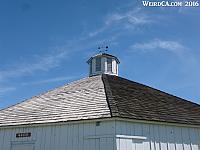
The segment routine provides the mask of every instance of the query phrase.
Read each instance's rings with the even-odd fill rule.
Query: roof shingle
[[[156,121],[173,123],[186,124],[200,125],[200,105],[191,102],[177,97],[161,91],[155,89],[135,82],[119,77],[107,75],[103,75],[103,80],[106,88],[105,88],[110,107],[112,113],[112,117],[117,117],[134,119],[141,120]]]
[[[48,123],[51,122],[57,122],[78,120],[85,119],[92,119],[99,118],[110,117],[110,111],[107,104],[104,87],[101,76],[94,76],[96,77],[85,78],[80,80],[48,92],[38,96],[36,96],[28,100],[0,111],[0,126],[16,125],[23,124]]]
[[[54,122],[60,122],[89,119],[106,118],[116,117],[140,120],[154,121],[174,123],[196,125],[200,125],[200,105],[191,102],[152,88],[117,76],[105,75],[95,76],[82,79],[71,83],[56,89],[32,98],[28,100],[0,111],[0,127],[3,126],[27,124],[47,123]]]

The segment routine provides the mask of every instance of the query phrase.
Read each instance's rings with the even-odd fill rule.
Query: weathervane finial
[[[104,53],[104,52],[108,51],[108,46],[107,46],[102,45],[98,47],[100,53]]]

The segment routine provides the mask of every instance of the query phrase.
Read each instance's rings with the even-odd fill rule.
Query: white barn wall
[[[12,143],[34,143],[34,150],[114,150],[114,122],[112,121],[104,121],[100,123],[100,126],[96,126],[96,122],[84,123],[72,123],[60,125],[54,125],[35,127],[26,127],[6,128],[0,128],[0,150],[11,150],[11,147]],[[21,138],[16,138],[16,133],[27,133],[25,132],[29,132],[33,133],[31,137]]]
[[[185,127],[170,125],[160,125],[144,123],[136,123],[128,121],[116,121],[116,135],[122,135],[137,136],[146,137],[146,140],[135,139],[131,138],[117,138],[117,150],[200,150],[200,128]]]
[[[101,121],[100,126],[96,126],[96,121],[88,122],[77,122],[65,124],[43,125],[39,126],[4,128],[0,128],[0,150],[11,150],[11,144],[26,143],[34,143],[34,150],[200,150],[199,144],[200,144],[200,128],[184,127],[172,125],[155,124],[149,123],[138,123],[130,121],[109,120]],[[25,138],[16,138],[16,133],[25,133],[27,132],[31,132],[33,136]],[[147,139],[138,139],[135,137],[142,137]]]

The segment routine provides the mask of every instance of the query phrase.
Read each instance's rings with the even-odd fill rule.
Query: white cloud
[[[97,29],[98,30],[93,31],[88,34],[90,38],[91,38],[101,33],[107,29],[107,26],[106,25],[102,27]]]
[[[31,62],[31,60],[26,63],[21,63],[23,64],[17,63],[17,65],[15,67],[7,69],[7,70],[0,71],[0,82],[2,82],[6,80],[7,79],[22,76],[24,76],[28,74],[31,74],[38,71],[47,71],[58,66],[60,64],[61,60],[65,58],[67,54],[66,50],[55,54],[54,53],[42,56],[37,56],[37,59],[35,61]]]
[[[40,72],[48,71],[52,69],[60,66],[63,61],[68,59],[70,54],[73,53],[77,53],[81,51],[88,50],[96,46],[103,41],[105,41],[105,39],[101,40],[101,39],[96,40],[94,39],[87,39],[90,37],[84,36],[80,36],[80,37],[69,40],[63,45],[55,48],[51,50],[48,54],[40,55],[36,55],[33,57],[29,58],[25,58],[25,61],[23,62],[16,61],[11,63],[10,67],[6,67],[8,68],[2,71],[0,67],[0,83],[8,81],[12,78],[16,78],[25,76]],[[12,63],[16,65],[13,66]]]
[[[15,79],[25,77],[23,76],[28,76],[36,74],[40,74],[41,72],[45,72],[50,71],[50,70],[60,66],[63,61],[68,59],[70,54],[75,52],[79,52],[90,48],[97,45],[97,41],[88,41],[88,39],[83,37],[79,37],[78,39],[69,41],[65,44],[63,46],[59,46],[51,50],[48,54],[40,55],[34,55],[34,57],[26,58],[22,58],[25,60],[22,62],[17,60],[10,63],[8,68],[2,71],[0,67],[0,97],[1,97],[8,93],[12,91],[17,90],[12,84],[11,79]],[[28,85],[36,85],[55,82],[71,80],[72,80],[78,77],[75,76],[69,76],[65,77],[59,77],[42,80],[18,84],[19,85],[23,86]],[[3,86],[6,82],[9,86]]]
[[[128,24],[134,26],[148,24],[153,22],[153,20],[146,14],[141,10],[143,9],[137,8],[134,9],[124,13],[115,13],[108,15],[107,20],[106,18],[105,24],[109,25],[122,22],[126,24]]]
[[[6,87],[0,87],[0,96],[1,96],[5,93],[16,90],[16,88],[14,87],[8,87],[4,86]]]
[[[105,19],[103,21],[103,25],[99,28],[89,33],[89,37],[93,37],[98,35],[106,31],[110,31],[114,29],[119,27],[121,29],[119,30],[128,29],[134,29],[142,25],[146,25],[150,24],[154,22],[154,19],[153,19],[140,8],[132,8],[131,10],[124,12],[117,12],[111,13],[106,15]]]
[[[180,56],[183,52],[184,51],[187,49],[185,46],[180,43],[176,41],[165,40],[155,39],[154,40],[144,43],[137,43],[131,46],[130,48],[133,50],[139,50],[145,52],[157,50],[165,50],[170,52],[175,53],[175,54]]]
[[[196,54],[188,47],[179,42],[175,41],[166,40],[154,39],[154,40],[147,42],[141,43],[137,43],[131,46],[130,49],[133,53],[133,51],[138,52],[147,53],[147,54],[152,52],[165,51],[169,52],[173,54],[177,57],[168,64],[159,64],[165,66],[157,72],[159,77],[156,82],[162,85],[168,86],[175,91],[179,89],[194,87],[200,82],[199,81],[200,71],[196,68],[199,68],[200,62],[197,54]],[[175,82],[166,83],[166,81],[173,81],[176,80]],[[175,77],[180,76],[180,79]]]
[[[26,61],[22,62],[18,61],[12,62],[11,63],[10,67],[6,67],[8,68],[2,71],[0,67],[0,83],[7,82],[9,83],[10,78],[18,78],[30,75],[37,73],[48,71],[52,69],[60,66],[63,61],[68,59],[71,53],[77,53],[81,51],[88,50],[95,46],[97,46],[99,42],[103,41],[105,40],[93,40],[95,39],[88,40],[88,37],[82,37],[81,35],[81,37],[67,41],[64,45],[60,46],[57,47],[51,50],[48,54],[40,55],[34,55],[34,57],[26,58],[23,59]],[[11,65],[14,64],[16,65]]]

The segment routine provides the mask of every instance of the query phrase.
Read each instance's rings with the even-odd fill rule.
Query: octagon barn
[[[124,78],[118,77],[118,66],[119,62],[118,58],[106,53],[101,53],[90,58],[87,62],[89,65],[89,77],[79,80],[34,97],[10,107],[0,110],[0,150],[200,150],[200,105],[194,103],[169,94],[142,84],[134,82]]]

